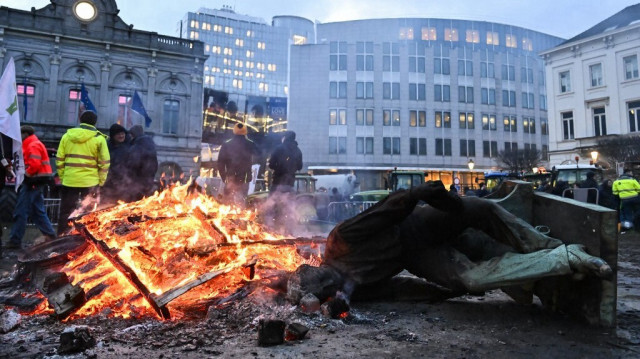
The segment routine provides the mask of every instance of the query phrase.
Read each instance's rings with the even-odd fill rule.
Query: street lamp
[[[596,165],[597,161],[599,155],[598,151],[592,151],[591,153],[591,157],[594,165],[595,163]]]
[[[468,163],[468,167],[471,172],[474,168],[475,164],[473,160],[471,159],[469,159]]]

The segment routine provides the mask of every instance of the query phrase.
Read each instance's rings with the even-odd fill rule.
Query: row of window
[[[348,97],[346,81],[331,81],[329,84],[329,98],[334,99],[345,99]],[[400,100],[400,83],[396,82],[382,82],[382,99]],[[374,82],[356,82],[356,99],[374,99]],[[409,100],[420,101],[425,101],[427,96],[425,84],[409,83]],[[450,102],[450,85],[434,84],[434,101],[441,102]],[[474,88],[471,86],[458,86],[458,102],[463,103],[474,103]],[[496,105],[495,92],[496,90],[492,88],[481,88],[481,104]],[[502,90],[502,105],[505,107],[516,107],[517,103],[516,98],[516,92],[512,90]],[[535,109],[535,94],[530,92],[521,92],[521,100],[522,108]],[[540,108],[546,110],[546,95],[540,95]]]
[[[401,155],[401,137],[382,137],[381,152],[384,155]],[[427,156],[427,138],[419,137],[409,137],[409,155]],[[355,148],[356,154],[374,155],[374,137],[356,137]],[[452,156],[452,140],[445,138],[435,138],[433,143],[434,145],[433,149],[435,156]],[[342,136],[336,137],[331,136],[329,139],[329,154],[347,154],[347,137]],[[476,140],[459,139],[459,157],[476,157]],[[483,157],[492,158],[497,156],[498,152],[498,141],[483,141]],[[504,142],[504,151],[518,151],[518,143],[514,142]],[[536,144],[524,143],[524,151],[537,151]],[[546,158],[546,154],[548,150],[548,145],[542,145],[543,158]]]
[[[168,134],[178,134],[178,124],[180,109],[180,101],[172,99],[166,99],[163,104],[162,123],[162,132]],[[140,121],[140,119],[134,120],[135,116],[131,110],[131,105],[132,95],[118,95],[118,108],[116,122],[128,128],[134,125],[136,121]],[[78,123],[78,116],[82,109],[81,96],[81,89],[70,89],[68,94],[66,110],[67,111],[66,124],[70,125],[74,125]],[[33,109],[36,90],[35,85],[28,85],[21,84],[17,86],[17,91],[19,98],[20,113],[29,115],[29,109]],[[23,118],[22,121],[32,122]]]
[[[356,126],[374,126],[374,109],[356,109],[355,118]],[[382,109],[382,126],[401,126],[401,121],[400,110],[386,109]],[[452,128],[452,122],[451,112],[447,111],[434,111],[433,123],[435,128]],[[409,110],[409,127],[427,127],[427,112],[423,110]],[[329,125],[334,126],[342,126],[347,125],[347,109],[329,109]],[[463,129],[475,129],[475,115],[471,112],[459,112],[458,128]],[[481,114],[481,125],[483,130],[492,131],[497,131],[497,126],[496,115],[492,114]],[[505,132],[518,132],[519,122],[517,116],[505,115],[503,118],[503,128]],[[522,117],[522,132],[532,134],[536,134],[536,120],[532,117]],[[545,118],[540,121],[540,132],[544,135],[548,135],[548,122]]]
[[[629,56],[623,57],[623,75],[625,80],[639,79],[638,60],[637,55],[631,55]],[[603,69],[601,63],[589,65],[589,73],[590,87],[598,87],[604,85]],[[559,87],[560,93],[572,92],[571,75],[570,70],[559,72]]]
[[[603,136],[607,135],[606,112],[604,107],[596,107],[592,109],[593,136]],[[628,117],[629,132],[640,132],[640,101],[632,101],[627,103]],[[575,139],[574,120],[574,115],[572,111],[561,112],[562,126],[562,132],[563,140],[571,140]]]
[[[492,45],[496,46],[500,45],[500,33],[493,31],[486,31],[481,33],[480,30],[466,29],[464,35],[464,40],[466,43],[477,44],[481,42],[481,35],[484,43],[488,45]],[[438,40],[438,29],[435,27],[427,27],[420,27],[420,39],[424,41],[434,41]],[[460,37],[458,29],[451,27],[445,27],[440,35],[444,41],[456,42],[460,41]],[[400,27],[398,37],[401,40],[414,40],[416,30],[412,27]],[[518,40],[516,35],[511,33],[506,33],[503,37],[505,46],[511,48],[518,48]],[[531,39],[523,37],[521,41],[520,47],[525,50],[529,51],[533,51],[533,47]]]

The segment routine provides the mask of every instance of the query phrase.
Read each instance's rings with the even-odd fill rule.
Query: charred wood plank
[[[94,245],[99,252],[113,264],[115,268],[122,272],[129,281],[147,301],[160,317],[166,319],[170,319],[170,313],[166,306],[160,306],[151,298],[151,294],[147,287],[143,284],[132,269],[118,257],[108,245],[102,241],[95,238],[89,231],[85,225],[74,223],[77,229],[88,241]]]
[[[230,241],[226,233],[221,230],[215,223],[207,221],[207,217],[205,213],[200,209],[196,207],[193,212],[195,218],[197,218],[201,222],[203,227],[209,234],[212,238],[216,238],[220,236],[224,239],[224,243],[229,243]]]
[[[86,302],[86,299],[84,291],[80,286],[74,285],[69,283],[46,295],[49,303],[52,306],[57,317],[61,319],[65,318],[76,310],[83,306]]]

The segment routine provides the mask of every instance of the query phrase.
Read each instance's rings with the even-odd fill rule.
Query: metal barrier
[[[60,203],[61,199],[57,198],[44,198],[44,207],[48,217],[51,223],[55,225],[58,221],[60,210]],[[28,221],[28,225],[34,225],[34,224],[29,217]]]
[[[357,202],[345,201],[343,202],[330,202],[328,206],[328,220],[334,222],[339,222],[352,217],[362,212],[371,207],[377,203],[376,201],[359,201]]]
[[[591,192],[595,193],[595,204],[599,204],[599,192],[597,188],[566,188],[562,193],[562,197],[567,197],[567,193],[572,193],[573,199],[581,202],[588,203],[589,193]]]

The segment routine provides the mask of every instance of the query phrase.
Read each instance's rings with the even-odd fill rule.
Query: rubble
[[[7,310],[3,312],[0,316],[0,333],[7,333],[15,328],[20,324],[22,316],[19,313],[12,309],[13,310]]]
[[[263,346],[267,346],[278,345],[284,343],[285,322],[281,320],[265,319],[260,319],[258,326],[258,345]]]
[[[304,339],[309,330],[309,328],[299,323],[292,323],[287,326],[285,334],[285,338],[287,341],[298,340]]]
[[[96,345],[96,340],[90,333],[89,326],[72,326],[65,329],[60,336],[60,344],[57,350],[58,354],[69,354],[81,352],[93,347]]]
[[[319,299],[314,295],[310,293],[307,293],[307,294],[303,296],[301,300],[299,305],[303,312],[308,313],[316,312],[316,311],[320,310],[321,305]]]

